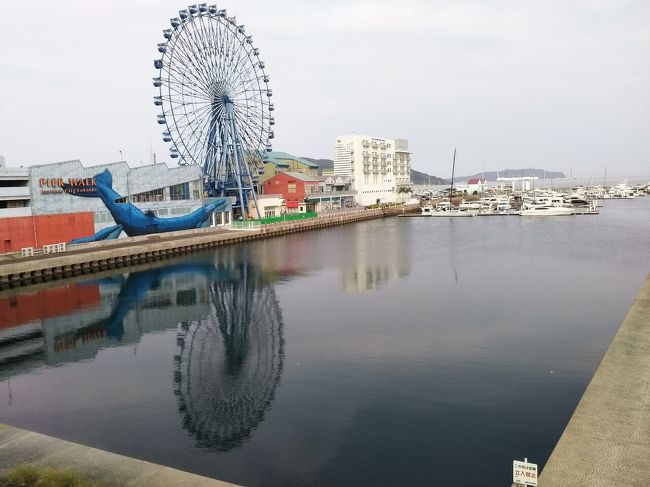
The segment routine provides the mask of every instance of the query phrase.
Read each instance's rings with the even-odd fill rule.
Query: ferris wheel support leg
[[[232,138],[232,147],[233,151],[232,155],[234,164],[234,174],[236,181],[238,194],[239,194],[240,207],[242,212],[242,217],[246,218],[247,214],[248,206],[244,196],[241,172],[241,163],[238,152],[238,148],[236,128],[232,114],[232,105],[228,103],[226,104],[227,110],[227,120],[231,130]]]

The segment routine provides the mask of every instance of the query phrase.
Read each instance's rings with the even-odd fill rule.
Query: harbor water
[[[650,268],[650,197],[605,201],[599,215],[555,217],[387,218],[221,248],[157,264],[0,293],[0,422],[246,486],[392,486],[396,485],[505,486],[512,481],[512,460],[524,459],[544,465]]]

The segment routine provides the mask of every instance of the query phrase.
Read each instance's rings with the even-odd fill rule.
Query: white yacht
[[[459,210],[463,211],[468,210],[479,210],[482,208],[482,204],[478,201],[474,202],[468,202],[463,200],[460,204],[459,206]]]
[[[572,208],[560,206],[556,206],[544,204],[538,205],[528,205],[519,213],[523,216],[561,216],[570,215],[574,214],[574,209]]]
[[[449,201],[440,201],[435,207],[432,205],[426,205],[421,208],[421,216],[442,217],[469,217],[474,216],[475,212],[461,211],[457,209],[451,207]]]

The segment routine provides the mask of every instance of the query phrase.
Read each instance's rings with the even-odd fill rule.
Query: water
[[[601,215],[551,218],[493,217],[462,219],[426,218],[389,218],[220,249],[155,266],[31,290],[0,293],[0,340],[21,335],[27,339],[0,346],[0,422],[248,486],[410,485],[505,486],[511,481],[511,461],[526,458],[543,466],[649,270],[650,198],[605,202]]]

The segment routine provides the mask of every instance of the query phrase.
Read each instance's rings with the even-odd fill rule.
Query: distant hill
[[[471,178],[485,178],[489,181],[496,181],[498,177],[537,177],[541,179],[559,179],[566,178],[564,173],[556,171],[547,171],[540,169],[528,168],[530,169],[507,169],[474,174],[469,176],[458,176],[454,179],[459,182],[463,182]]]
[[[441,178],[411,169],[411,182],[415,185],[444,185],[449,182]]]
[[[328,169],[333,169],[333,160],[327,159],[318,159],[307,157],[305,157],[301,156],[302,159],[305,159],[309,161],[318,165],[319,166],[318,173],[320,175],[322,175],[323,169],[327,170]]]

